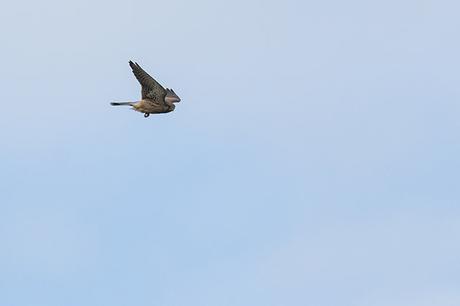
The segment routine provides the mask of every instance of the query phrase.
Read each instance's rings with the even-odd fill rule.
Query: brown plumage
[[[142,86],[141,96],[142,100],[135,102],[113,102],[110,104],[114,106],[125,105],[133,106],[131,107],[135,110],[144,113],[144,117],[148,117],[150,114],[167,113],[173,111],[175,107],[174,103],[177,103],[181,101],[172,89],[165,89],[152,77],[136,63],[129,61],[129,64],[136,78]]]

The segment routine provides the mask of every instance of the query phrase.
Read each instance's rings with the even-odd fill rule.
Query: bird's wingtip
[[[133,62],[131,59],[129,62],[129,64],[132,68],[136,67],[140,67],[140,66],[137,62]]]

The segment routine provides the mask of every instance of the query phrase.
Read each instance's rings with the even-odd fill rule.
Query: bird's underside
[[[142,86],[142,100],[134,102],[113,102],[110,104],[114,106],[125,105],[132,106],[133,109],[139,112],[144,113],[144,117],[147,117],[151,114],[169,113],[175,109],[174,103],[180,102],[180,98],[175,93],[172,89],[165,89],[136,63],[130,61],[129,63],[136,78]]]
[[[137,111],[143,113],[144,113],[145,118],[149,116],[149,114],[154,114],[167,113],[172,111],[175,107],[173,104],[171,108],[171,106],[164,103],[160,103],[149,99],[144,99],[142,100],[137,102],[132,105],[132,108]]]

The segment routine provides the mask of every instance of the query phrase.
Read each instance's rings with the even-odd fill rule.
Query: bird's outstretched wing
[[[142,86],[142,99],[149,99],[154,101],[163,103],[166,95],[166,91],[157,81],[141,68],[139,64],[129,61],[129,64],[136,78]]]

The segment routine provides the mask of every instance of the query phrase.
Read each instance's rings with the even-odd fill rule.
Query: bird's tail
[[[134,106],[132,105],[136,102],[111,102],[110,104],[113,106],[121,106],[125,105],[130,106]]]

